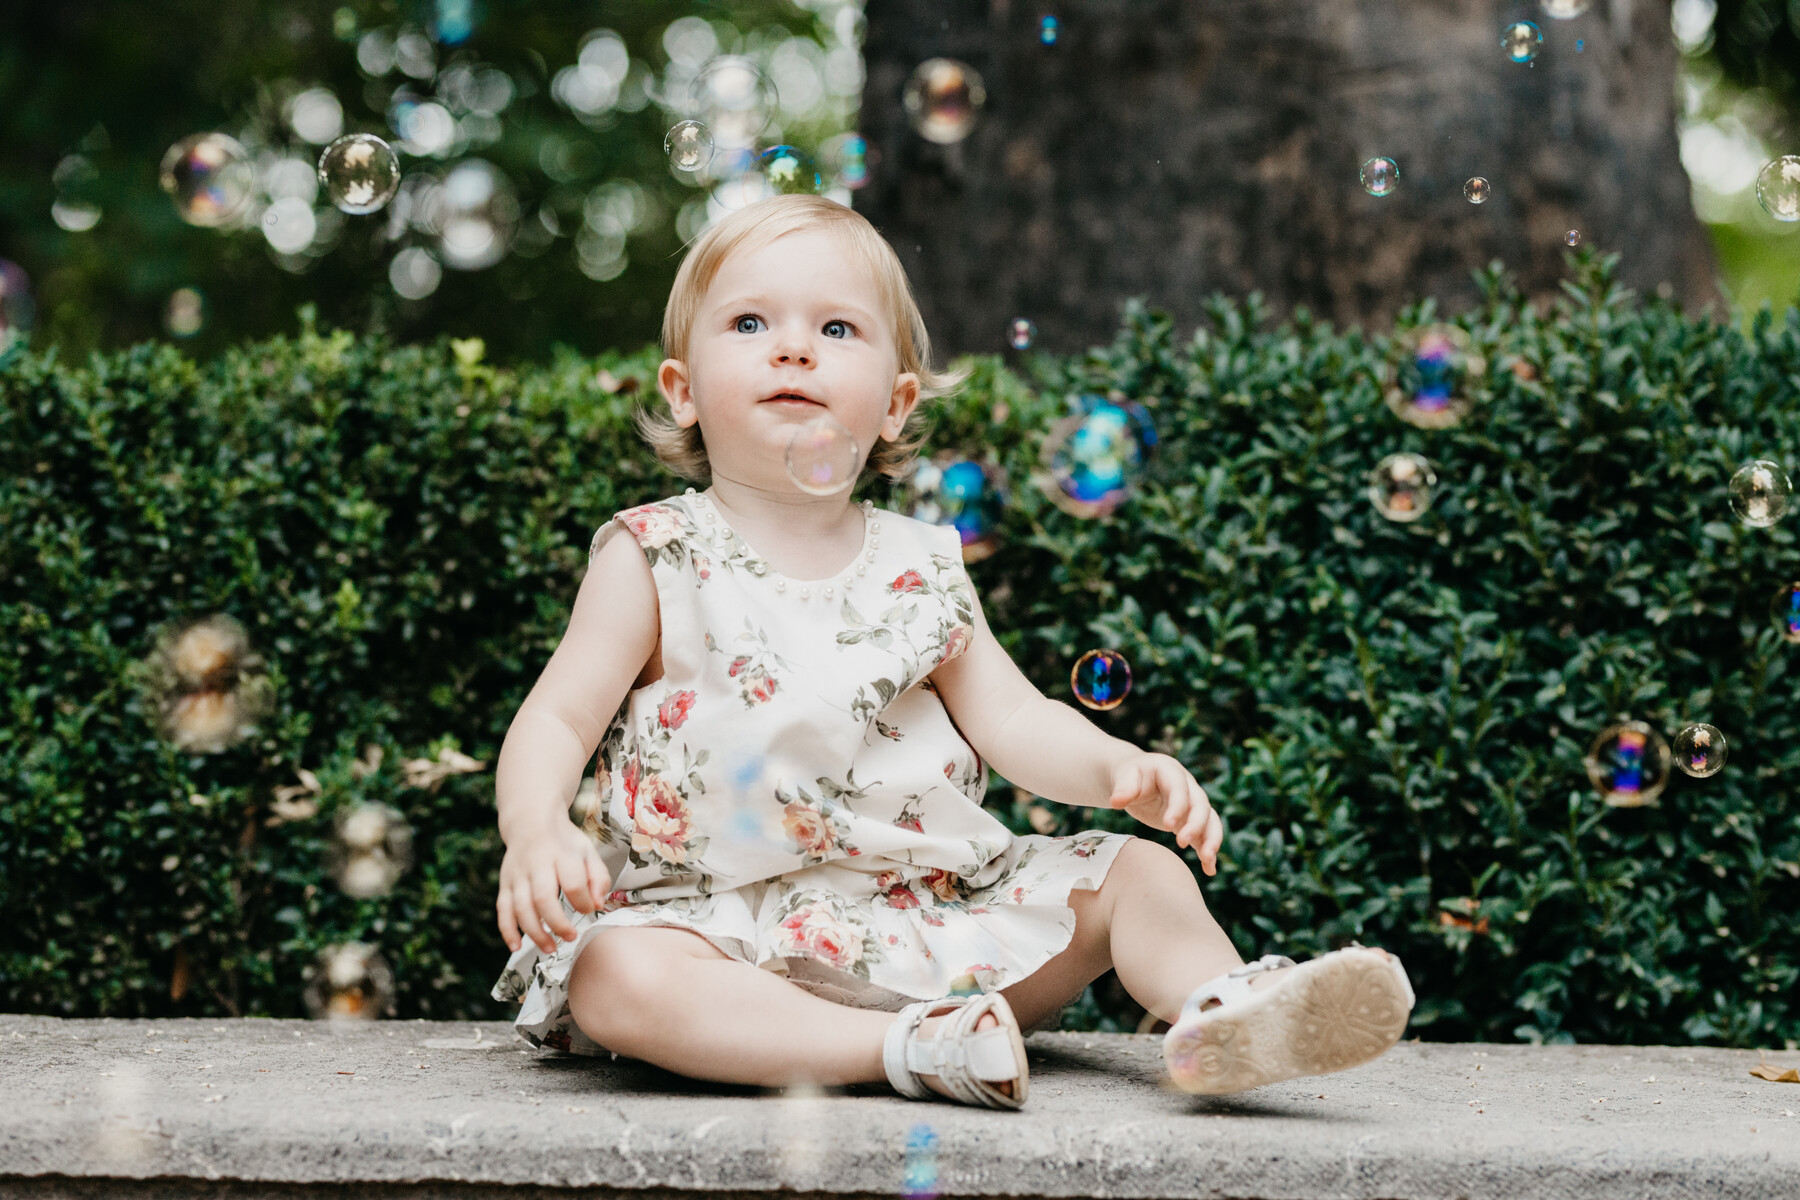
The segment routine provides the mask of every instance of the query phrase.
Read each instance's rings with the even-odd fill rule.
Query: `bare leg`
[[[844,1006],[822,999],[765,970],[731,958],[688,930],[660,927],[622,927],[599,931],[577,959],[569,981],[569,1004],[577,1026],[608,1049],[695,1079],[762,1086],[808,1083],[825,1086],[887,1081],[882,1062],[883,1040],[896,1015]],[[920,1078],[932,1090],[947,1094],[933,1075]],[[922,1023],[927,1036],[943,1017]],[[989,1015],[977,1027],[991,1028],[998,1023]]]

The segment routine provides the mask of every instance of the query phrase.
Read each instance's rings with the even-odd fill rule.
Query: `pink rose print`
[[[877,873],[873,880],[877,891],[884,891],[902,882],[902,877],[899,872],[890,870]]]
[[[633,849],[642,854],[654,853],[667,862],[681,864],[686,861],[687,849],[686,843],[691,833],[691,817],[685,802],[673,786],[658,775],[647,773],[640,786],[641,798],[646,802],[637,806],[634,813]]]
[[[1023,903],[1025,896],[1025,889],[1022,887],[1016,887],[1007,894],[1008,902],[1016,904]]]
[[[679,517],[666,508],[656,504],[651,504],[627,510],[620,515],[643,547],[656,548],[665,546],[680,535],[681,526]]]
[[[616,890],[608,894],[601,908],[602,913],[610,912],[625,906],[629,903],[627,891],[622,890]]]
[[[627,760],[622,773],[622,780],[627,802],[627,815],[636,818],[636,801],[641,771],[639,761],[633,756]]]
[[[903,594],[919,591],[924,587],[924,582],[918,571],[909,569],[888,585],[888,591],[898,594]]]
[[[678,729],[686,719],[695,702],[696,694],[693,690],[683,690],[668,697],[658,708],[658,721],[664,729]]]
[[[823,857],[835,847],[835,833],[830,823],[820,811],[799,801],[790,801],[784,806],[782,824],[787,834],[805,853]]]
[[[970,626],[959,624],[952,629],[947,642],[943,661],[948,661],[965,652],[972,641],[972,630]]]
[[[921,879],[940,900],[952,901],[957,899],[957,887],[960,881],[956,873],[941,869],[931,869]]]
[[[733,659],[728,671],[729,678],[737,678],[740,672],[751,663],[752,657],[748,655],[740,655]]]
[[[863,949],[860,935],[833,916],[824,902],[814,902],[798,909],[780,924],[786,948],[841,969],[850,968],[861,960]]]
[[[923,832],[922,825],[919,818],[913,815],[905,815],[895,819],[893,824],[897,827],[921,833]]]
[[[945,924],[942,919],[929,909],[921,908],[919,914],[920,917],[925,923],[935,927],[941,927]],[[932,957],[927,950],[926,957],[928,958]]]
[[[898,883],[883,891],[882,898],[889,907],[897,909],[917,908],[921,905],[918,898],[904,883]]]
[[[566,1030],[553,1030],[543,1035],[542,1044],[568,1052],[571,1048],[571,1036]]]
[[[696,556],[695,562],[698,568],[698,577],[702,580],[710,578],[710,572],[711,560],[703,556]]]
[[[956,764],[952,761],[946,763],[943,769],[943,773],[946,778],[952,778]]]
[[[740,683],[744,696],[752,705],[764,703],[772,699],[777,689],[777,681],[762,666],[756,666],[743,673]]]
[[[885,938],[886,943],[891,946],[897,946],[899,943],[899,939],[897,935],[889,934]]]
[[[1097,846],[1087,843],[1082,843],[1071,847],[1071,851],[1074,855],[1084,858],[1093,856],[1097,850]]]

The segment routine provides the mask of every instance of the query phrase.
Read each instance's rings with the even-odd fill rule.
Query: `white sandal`
[[[962,1103],[1017,1111],[1025,1101],[1028,1088],[1028,1062],[1019,1026],[1004,996],[995,991],[981,995],[957,996],[915,1003],[902,1008],[884,1038],[883,1061],[888,1080],[901,1095],[913,1100],[944,1099],[920,1082],[919,1073],[933,1074]],[[937,1026],[929,1039],[920,1040],[917,1029],[922,1021],[945,1012],[954,1014]],[[992,1011],[999,1026],[977,1032],[977,1022]],[[1011,1081],[1014,1094],[1009,1097],[992,1084]]]
[[[1415,997],[1400,960],[1382,951],[1354,945],[1299,964],[1284,956],[1268,955],[1206,983],[1194,991],[1165,1037],[1164,1056],[1173,1082],[1187,1092],[1206,1094],[1227,1094],[1291,1078],[1337,1072],[1374,1059],[1396,1044],[1405,1029]],[[1284,978],[1253,990],[1250,977],[1283,967],[1293,968]]]

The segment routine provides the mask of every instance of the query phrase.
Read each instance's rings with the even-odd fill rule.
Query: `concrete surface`
[[[1193,1097],[1165,1088],[1157,1036],[1033,1034],[1031,1096],[1019,1114],[903,1100],[881,1085],[811,1095],[692,1083],[636,1062],[548,1055],[514,1041],[509,1023],[388,1022],[344,1028],[293,1020],[78,1020],[0,1015],[0,1197],[65,1198],[199,1196],[463,1197],[561,1195],[571,1187],[635,1200],[792,1192],[832,1195],[1325,1198],[1800,1197],[1800,1086],[1751,1078],[1758,1053],[1707,1049],[1404,1044],[1373,1065],[1224,1098]],[[935,1150],[907,1150],[924,1126],[936,1137]],[[1800,1053],[1775,1052],[1770,1063],[1800,1065]]]

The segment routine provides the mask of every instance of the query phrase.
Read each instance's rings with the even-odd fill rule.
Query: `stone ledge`
[[[6,1102],[0,1109],[0,1195],[65,1200],[129,1197],[473,1197],[585,1194],[641,1200],[785,1194],[894,1197],[906,1181],[908,1133],[925,1124],[936,1135],[936,1190],[945,1196],[1337,1198],[1766,1197],[1800,1194],[1800,1086],[1751,1078],[1756,1052],[1687,1048],[1404,1044],[1373,1065],[1224,1098],[1191,1097],[1164,1086],[1158,1036],[1046,1033],[1031,1036],[1031,1099],[1019,1114],[907,1101],[874,1084],[817,1095],[698,1084],[632,1061],[546,1055],[513,1040],[510,1023],[387,1022],[344,1029],[295,1020],[80,1020],[0,1015]]]

